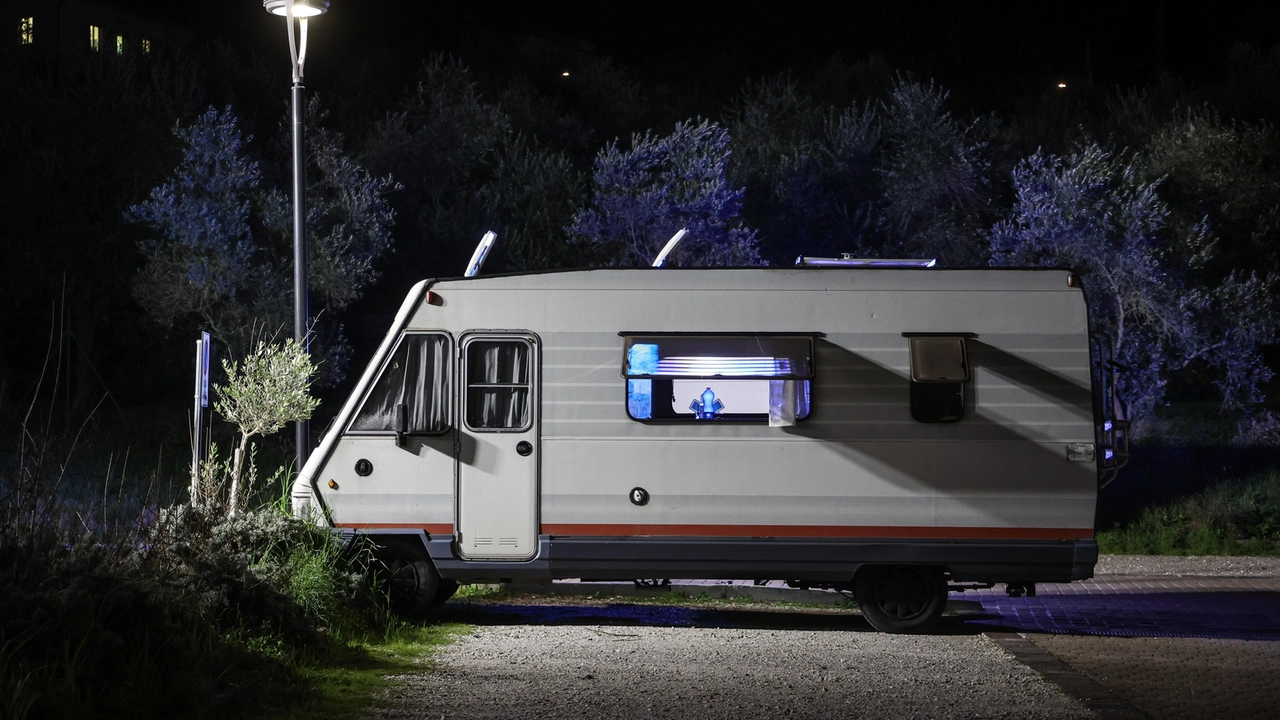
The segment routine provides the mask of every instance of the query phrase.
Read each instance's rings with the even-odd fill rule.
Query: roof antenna
[[[672,236],[652,263],[652,267],[657,268],[662,267],[665,260],[668,255],[680,241],[688,232],[687,228],[682,228]]]
[[[473,253],[463,277],[472,277],[476,276],[488,255],[489,251],[496,239],[497,235],[495,231],[487,231],[483,236]]]

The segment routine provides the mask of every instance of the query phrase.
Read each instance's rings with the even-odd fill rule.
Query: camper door
[[[534,557],[537,544],[537,512],[539,453],[539,346],[535,335],[519,333],[473,333],[462,336],[459,355],[460,411],[458,455],[458,504],[457,547],[463,558],[477,560],[522,560]]]

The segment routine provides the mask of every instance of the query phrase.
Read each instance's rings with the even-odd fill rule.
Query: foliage
[[[127,217],[148,227],[156,234],[139,245],[147,261],[135,282],[135,297],[154,320],[168,327],[188,315],[198,317],[213,336],[238,355],[248,351],[256,326],[284,327],[292,316],[292,202],[282,191],[266,186],[259,162],[251,158],[237,118],[229,108],[211,108],[189,126],[175,130],[183,146],[183,157],[170,180],[153,189],[148,200],[131,207]],[[398,186],[389,177],[375,178],[352,162],[340,149],[341,136],[319,129],[306,136],[313,169],[308,176],[308,264],[313,316],[345,309],[376,277],[372,262],[390,247],[392,214],[384,196]],[[327,360],[321,382],[329,385],[342,377],[346,357],[341,327],[318,330],[316,348]],[[314,100],[308,107],[313,127],[323,116]]]
[[[947,109],[949,94],[931,82],[927,84],[899,76],[881,102],[869,98],[840,107],[821,107],[789,77],[776,76],[748,85],[731,106],[726,118],[734,135],[731,178],[747,187],[743,213],[757,226],[770,260],[789,262],[801,254],[832,256],[844,252],[865,256],[935,257],[944,265],[971,266],[986,261],[986,230],[995,217],[990,146],[998,128],[990,117],[961,122]],[[828,74],[844,67],[832,65]]]
[[[990,164],[985,153],[995,130],[990,118],[980,118],[963,125],[946,108],[949,93],[934,85],[899,78],[882,110],[884,142],[883,157],[877,169],[882,176],[884,201],[881,222],[894,233],[894,242],[907,257],[935,257],[943,265],[970,266],[980,265],[986,257],[985,229],[990,226],[991,214]]]
[[[618,266],[648,266],[675,232],[686,227],[690,234],[667,260],[670,265],[751,265],[760,263],[754,231],[742,226],[738,218],[743,191],[731,189],[725,173],[729,150],[729,133],[717,124],[704,120],[697,123],[691,120],[677,123],[672,134],[661,138],[649,133],[633,135],[630,150],[621,150],[617,142],[609,143],[596,157],[593,173],[594,192],[591,207],[580,211],[568,230],[575,242],[595,244],[607,264]]]
[[[763,254],[773,263],[791,264],[798,255],[836,256],[844,251],[865,256],[879,254],[881,246],[873,221],[879,187],[875,169],[881,137],[879,112],[870,102],[851,105],[841,111],[826,111],[800,90],[796,82],[787,77],[775,76],[756,83],[749,83],[727,112],[727,122],[733,138],[729,170],[731,182],[744,185],[743,214],[749,224],[758,229]]]
[[[510,121],[498,108],[484,102],[467,66],[455,59],[436,54],[419,69],[418,78],[399,109],[378,122],[372,138],[366,143],[365,160],[380,172],[393,174],[406,185],[401,200],[405,246],[412,254],[397,259],[413,265],[412,281],[426,275],[446,276],[460,274],[471,251],[485,230],[483,205],[476,194],[490,176],[489,158],[509,134]],[[434,267],[425,261],[434,257]]]
[[[1253,261],[1262,257],[1270,267],[1280,260],[1277,244],[1280,239],[1280,180],[1272,171],[1280,161],[1280,139],[1271,125],[1224,121],[1210,106],[1174,110],[1164,122],[1154,123],[1136,161],[1143,180],[1161,180],[1157,190],[1170,209],[1169,221],[1177,236],[1193,236],[1195,225],[1206,222],[1216,236],[1218,252],[1209,273],[1220,277],[1235,268],[1259,264]]]
[[[496,253],[508,270],[541,270],[572,266],[579,258],[566,241],[563,227],[567,218],[573,217],[582,194],[583,179],[563,154],[516,136],[497,149],[494,155],[494,176],[479,191],[490,227],[501,229]]]
[[[1167,205],[1157,196],[1157,183],[1141,180],[1134,163],[1120,160],[1091,142],[1065,158],[1039,152],[1023,161],[1013,172],[1015,199],[1009,218],[994,225],[991,236],[993,265],[1071,267],[1084,279],[1093,329],[1107,333],[1114,345],[1116,361],[1123,367],[1116,383],[1126,416],[1141,424],[1163,400],[1172,375],[1197,363],[1213,368],[1224,409],[1247,408],[1261,400],[1261,386],[1272,374],[1261,358],[1259,346],[1274,339],[1278,328],[1271,309],[1273,279],[1233,272],[1213,287],[1195,286],[1190,270],[1205,264],[1216,252],[1211,235],[1203,223],[1189,236],[1170,238]]]
[[[242,503],[243,495],[252,491],[256,473],[250,458],[251,471],[247,477],[243,475],[244,462],[252,453],[251,441],[254,437],[275,434],[287,423],[309,419],[319,401],[309,395],[309,385],[316,372],[315,366],[303,347],[291,338],[279,345],[262,341],[240,362],[221,361],[227,381],[215,387],[218,395],[214,405],[216,410],[240,431],[241,437],[234,451],[226,500],[229,513],[235,515]],[[192,498],[193,503],[199,503],[199,498]]]
[[[1280,555],[1280,474],[1273,472],[1243,482],[1219,485],[1204,492],[1167,505],[1147,509],[1137,519],[1126,525],[1098,533],[1099,551],[1106,553],[1180,555]]]

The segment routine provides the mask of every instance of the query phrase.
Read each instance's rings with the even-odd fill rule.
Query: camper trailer
[[[941,615],[949,590],[1005,584],[1012,593],[1034,591],[1034,584],[1090,578],[1097,556],[1093,525],[1100,477],[1121,462],[1125,443],[1113,416],[1105,345],[1092,338],[1084,293],[1076,276],[1063,269],[949,269],[814,263],[804,267],[733,269],[599,269],[423,281],[412,288],[373,358],[291,489],[294,511],[350,533],[368,535],[393,557],[396,595],[408,612],[424,612],[463,583],[543,579],[778,579],[799,586],[852,590],[870,623],[892,633],[924,630]]]

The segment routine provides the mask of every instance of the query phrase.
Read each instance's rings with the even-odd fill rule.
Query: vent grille
[[[499,546],[514,547],[519,547],[518,538],[499,538],[498,542]]]
[[[475,538],[472,543],[474,547],[485,546],[493,546],[493,538],[489,537],[485,538]]]

